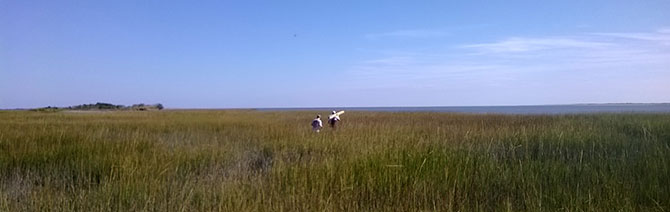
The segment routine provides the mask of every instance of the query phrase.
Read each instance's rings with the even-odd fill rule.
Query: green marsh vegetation
[[[351,211],[399,210],[482,211],[500,210],[517,211],[559,210],[580,211],[643,210],[670,211],[670,114],[506,115],[487,115],[430,113],[347,112],[338,131],[327,129],[318,134],[312,132],[309,125],[316,112],[275,112],[216,110],[192,111],[125,111],[84,113],[60,112],[0,111],[0,211],[208,211],[212,210],[227,211],[247,210],[258,211]]]

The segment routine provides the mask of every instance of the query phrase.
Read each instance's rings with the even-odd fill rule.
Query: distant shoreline
[[[348,107],[337,106],[327,107],[261,107],[255,108],[251,107],[247,108],[164,108],[167,110],[248,110],[271,111],[305,111],[324,110],[329,111],[334,109],[341,110],[366,111],[382,111],[401,112],[405,111],[422,112],[460,112],[458,111],[448,111],[448,109],[465,109],[508,108],[546,108],[569,107],[585,107],[589,108],[598,107],[661,107],[663,108],[668,107],[668,112],[670,112],[670,103],[577,103],[573,104],[558,104],[536,105],[502,105],[480,106],[388,106]],[[17,108],[13,109],[0,109],[0,111],[26,111],[33,110],[36,108]],[[107,110],[103,109],[99,110],[83,110],[62,108],[65,111],[122,111],[124,110]],[[664,109],[660,112],[666,112]]]
[[[353,106],[349,107],[349,106],[340,107],[336,106],[330,107],[327,106],[323,107],[271,107],[249,108],[219,108],[222,109],[258,109],[262,110],[269,109],[314,109],[345,108],[428,108],[451,107],[533,107],[556,106],[641,106],[662,105],[666,105],[670,106],[670,103],[576,103],[574,104],[551,104],[529,105],[488,105],[466,106],[362,106],[364,107]],[[218,108],[191,108],[194,109],[220,109]],[[169,108],[172,109],[191,109],[189,108]]]
[[[449,106],[427,107],[337,107],[327,108],[323,107],[313,108],[258,108],[255,110],[264,111],[322,111],[339,110],[360,111],[383,112],[441,112],[464,113],[487,114],[580,114],[607,113],[670,113],[670,103],[610,103],[608,104],[582,104],[560,105],[533,105],[511,106]]]
[[[310,109],[308,110],[319,109],[329,110],[336,109],[359,108],[428,108],[451,107],[524,107],[547,106],[632,106],[665,105],[670,106],[670,102],[666,103],[585,103],[563,104],[551,104],[529,105],[493,105],[465,106],[329,106],[307,107],[234,107],[212,108],[165,108],[168,110],[276,110],[291,110]]]

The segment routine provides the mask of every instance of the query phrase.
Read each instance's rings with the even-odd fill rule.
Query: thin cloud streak
[[[516,37],[504,39],[498,42],[458,45],[452,48],[443,50],[441,56],[431,52],[418,52],[392,55],[362,61],[349,69],[350,87],[358,89],[372,88],[379,89],[385,88],[435,89],[439,90],[452,88],[469,89],[516,89],[520,87],[532,89],[557,89],[564,87],[574,90],[578,88],[596,90],[611,88],[622,85],[632,85],[640,89],[644,87],[664,87],[647,82],[657,82],[661,79],[670,80],[670,48],[663,45],[665,33],[659,30],[654,32],[632,33],[624,35],[654,35],[652,36],[635,36],[635,42],[624,39],[611,39],[625,34],[591,33],[587,35],[534,37]],[[527,92],[540,92],[531,90]]]
[[[528,38],[514,37],[499,42],[463,45],[463,48],[476,50],[483,53],[504,53],[525,52],[534,51],[555,49],[578,48],[589,48],[591,49],[608,47],[610,44],[602,42],[597,42],[585,40],[581,40],[572,38],[562,38],[558,37],[550,38]]]
[[[643,41],[658,42],[663,45],[670,45],[670,29],[660,29],[655,32],[649,33],[591,33],[592,35],[608,37],[619,38],[634,40]]]

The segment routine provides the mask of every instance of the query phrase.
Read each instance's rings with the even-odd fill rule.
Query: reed
[[[325,129],[320,133],[313,133],[308,125],[316,112],[266,112],[247,110],[200,110],[190,111],[168,110],[167,111],[69,112],[0,111],[0,211],[322,211],[436,210],[443,211],[595,211],[670,210],[670,114],[504,115],[434,113],[347,112],[338,131]]]

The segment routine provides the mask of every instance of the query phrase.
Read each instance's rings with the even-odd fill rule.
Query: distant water
[[[344,107],[322,108],[261,108],[257,110],[270,111],[289,111],[310,110],[327,111],[334,110],[357,111],[371,111],[394,112],[443,112],[466,113],[473,113],[484,114],[488,113],[495,114],[573,114],[596,113],[670,113],[670,103],[664,103],[662,104],[591,104],[569,105],[548,105],[526,106],[465,106],[431,107]]]

